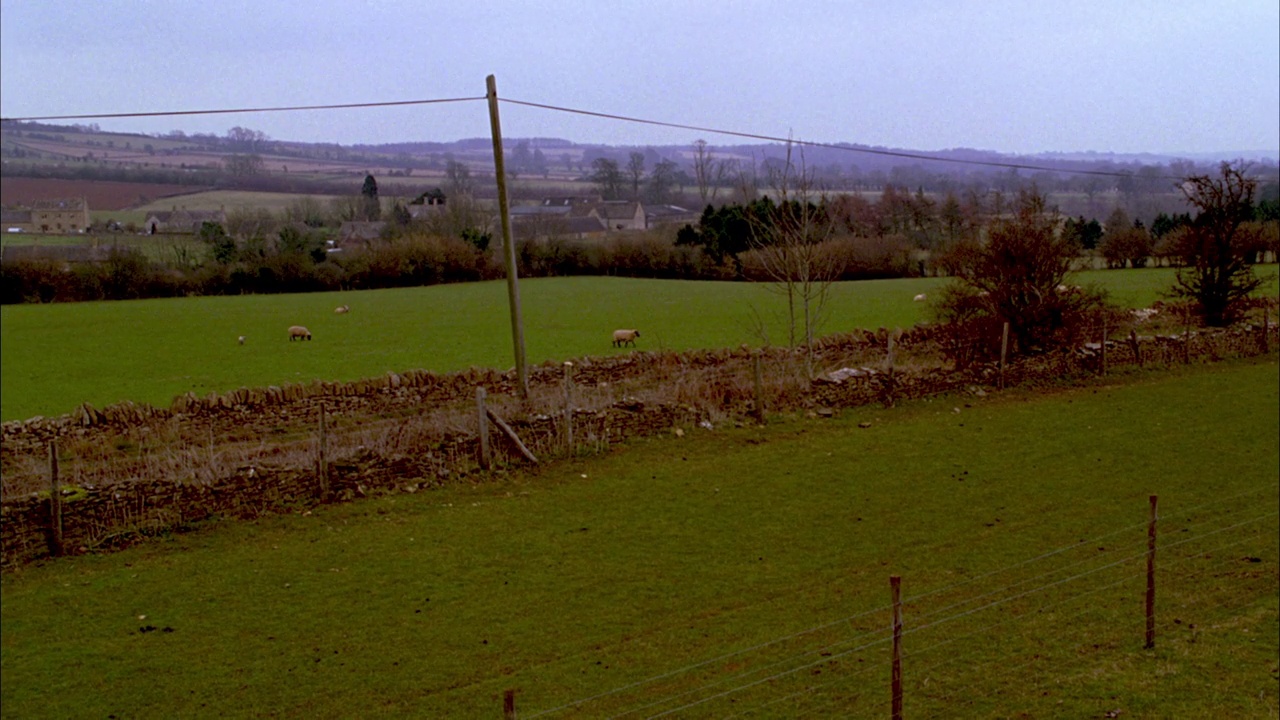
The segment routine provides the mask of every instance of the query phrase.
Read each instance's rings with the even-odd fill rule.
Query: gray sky
[[[1048,151],[1195,152],[1280,150],[1280,2],[1273,0],[822,1],[708,0],[437,2],[385,0],[0,0],[0,112],[4,117],[367,102],[484,95],[485,76],[496,74],[500,96],[601,112],[823,142],[850,142],[924,150],[966,147],[1024,153]],[[487,107],[480,102],[405,108],[95,121],[106,129],[141,132],[224,132],[239,124],[278,139],[349,143],[460,139],[488,135]],[[712,145],[737,141],[704,133],[665,129],[502,105],[503,131],[506,137],[548,136],[620,145],[685,144],[704,136]]]

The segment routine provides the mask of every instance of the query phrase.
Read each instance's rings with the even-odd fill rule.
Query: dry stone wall
[[[351,383],[313,383],[176,398],[168,409],[125,402],[99,410],[86,405],[66,416],[3,424],[0,448],[8,487],[12,477],[46,467],[49,443],[57,439],[60,448],[119,448],[151,438],[167,450],[167,466],[154,451],[120,458],[66,458],[62,475],[62,552],[87,552],[123,545],[214,517],[246,518],[387,492],[417,492],[472,476],[480,470],[474,388],[485,386],[495,407],[538,458],[565,455],[564,366],[548,363],[530,371],[531,399],[526,405],[515,399],[515,374],[478,369],[446,375],[415,371]],[[826,337],[817,346],[815,366],[829,370],[811,382],[799,372],[804,357],[788,348],[753,351],[746,348],[682,353],[638,353],[573,361],[573,450],[602,448],[627,438],[745,418],[754,408],[753,365],[759,355],[766,377],[764,393],[770,411],[830,410],[996,386],[998,369],[988,364],[957,371],[941,363],[936,328],[921,326],[900,334],[884,330]],[[1174,364],[1252,355],[1280,345],[1274,326],[1265,342],[1259,328],[1196,332],[1191,335],[1133,336],[1113,339],[1106,344],[1107,366]],[[11,493],[0,505],[0,559],[5,567],[49,556],[56,550],[48,489],[41,492]],[[1034,357],[1009,365],[1005,384],[1053,383],[1102,370],[1103,345],[1095,343],[1076,350]],[[500,433],[490,433],[498,467],[524,462]],[[322,477],[317,429],[322,407],[329,422]],[[892,336],[896,350],[893,366],[886,353]]]

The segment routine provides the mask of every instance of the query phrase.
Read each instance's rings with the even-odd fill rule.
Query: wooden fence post
[[[902,623],[901,598],[900,588],[901,578],[895,575],[890,577],[892,604],[892,658],[891,681],[891,716],[893,720],[902,720],[903,712],[902,677],[901,668],[901,645]]]
[[[999,371],[999,387],[1002,391],[1005,387],[1005,373],[1007,354],[1009,331],[1009,324],[1006,320],[1003,325],[1001,348]]]
[[[758,423],[765,424],[765,408],[762,375],[762,360],[760,352],[758,350],[753,356],[753,367],[754,399],[753,414]]]
[[[1107,371],[1107,352],[1108,332],[1106,320],[1107,319],[1103,318],[1101,332],[1101,375],[1106,377]]]
[[[319,489],[322,499],[329,496],[329,477],[327,461],[327,432],[326,413],[324,404],[322,401],[319,406],[319,454],[318,461]]]
[[[1263,354],[1269,353],[1269,308],[1264,306],[1263,311],[1262,334],[1262,340],[1261,345]]]
[[[516,720],[517,716],[515,706],[515,691],[511,689],[504,690],[504,720]]]
[[[483,469],[489,470],[491,465],[490,447],[488,429],[488,419],[485,404],[486,392],[483,387],[476,387],[476,394],[478,433],[480,448],[480,464]]]
[[[57,440],[50,440],[49,451],[50,483],[50,501],[49,508],[50,512],[51,548],[51,554],[55,556],[62,556],[64,549],[63,524],[63,509],[57,450]]]
[[[574,437],[572,396],[573,378],[572,380],[573,362],[566,361],[564,364],[564,395],[565,404],[564,413],[564,422],[567,452],[572,456],[574,449]]]
[[[1157,511],[1158,495],[1151,495],[1149,499],[1150,505],[1148,536],[1147,569],[1146,614],[1146,629],[1144,649],[1153,649],[1155,644],[1155,565],[1157,521]]]
[[[1190,311],[1184,311],[1184,342],[1183,344],[1184,364],[1190,364],[1190,344],[1191,340],[1190,317]]]
[[[887,392],[886,407],[893,407],[895,402],[895,383],[896,379],[895,366],[895,333],[890,333],[887,344],[887,355],[888,371]]]

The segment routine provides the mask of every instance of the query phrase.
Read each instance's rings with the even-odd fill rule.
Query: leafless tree
[[[632,199],[638,200],[640,197],[640,184],[644,176],[645,162],[645,155],[640,152],[630,152],[627,168],[627,173],[632,186]]]
[[[773,206],[767,216],[753,220],[753,243],[756,253],[773,289],[786,297],[788,310],[788,333],[791,346],[797,346],[797,331],[803,334],[806,373],[812,378],[815,336],[824,319],[830,288],[838,273],[838,267],[828,242],[834,234],[834,223],[828,209],[826,195],[819,191],[801,153],[799,166],[792,163],[792,145],[788,143],[784,163],[774,165],[769,180]]]
[[[693,169],[703,207],[715,201],[721,185],[733,167],[732,161],[728,159],[718,159],[714,157],[708,148],[708,144],[705,140],[699,139],[694,144]]]
[[[1255,225],[1251,223],[1257,181],[1247,175],[1247,167],[1241,164],[1221,163],[1219,176],[1201,175],[1187,177],[1180,187],[1188,202],[1199,211],[1187,232],[1181,235],[1178,250],[1186,267],[1178,271],[1171,294],[1198,301],[1207,325],[1220,326],[1231,324],[1240,316],[1251,293],[1265,282],[1256,276],[1250,263],[1263,243]]]

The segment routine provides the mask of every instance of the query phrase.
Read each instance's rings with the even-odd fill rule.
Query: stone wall
[[[941,362],[934,329],[924,325],[896,336],[893,368],[887,363],[888,330],[824,337],[817,349],[817,367],[834,369],[811,381],[802,375],[802,355],[789,349],[648,353],[576,360],[573,367],[574,449],[566,447],[564,427],[564,367],[551,363],[532,369],[530,401],[516,400],[514,373],[479,370],[443,375],[417,371],[353,383],[315,383],[176,398],[167,410],[127,402],[99,410],[84,405],[68,416],[4,424],[2,449],[7,484],[23,472],[46,472],[49,441],[57,439],[60,448],[111,450],[149,437],[179,460],[156,471],[161,456],[153,452],[110,459],[69,457],[62,472],[63,553],[80,553],[121,546],[213,517],[249,518],[385,492],[418,492],[479,473],[475,387],[486,387],[494,407],[539,459],[604,448],[626,438],[746,418],[754,408],[753,364],[761,357],[766,403],[770,411],[830,410],[996,386],[999,369],[987,364],[956,371]],[[1107,366],[1179,364],[1259,354],[1263,345],[1260,328],[1197,331],[1190,335],[1130,336],[1108,341]],[[9,496],[0,505],[0,560],[5,567],[49,556],[53,550],[48,489]],[[1005,371],[1006,385],[1052,384],[1102,371],[1102,344],[1095,343],[1076,350],[1034,357],[1011,364]],[[499,467],[525,462],[499,432],[489,433]],[[326,416],[326,492],[322,490],[317,417]],[[104,467],[116,474],[109,482],[86,482]],[[1273,326],[1269,347],[1280,345]]]

